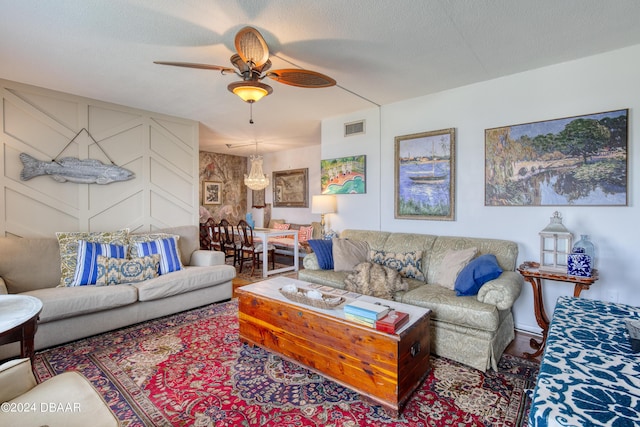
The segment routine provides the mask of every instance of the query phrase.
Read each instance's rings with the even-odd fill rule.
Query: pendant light
[[[245,174],[244,182],[246,186],[253,190],[261,190],[265,188],[269,185],[269,179],[263,172],[262,166],[263,162],[263,156],[257,154],[257,140],[256,142],[256,154],[250,156],[251,163],[251,167],[249,175]]]

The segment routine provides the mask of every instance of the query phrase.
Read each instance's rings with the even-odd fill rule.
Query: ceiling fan
[[[270,70],[269,49],[263,37],[257,29],[248,26],[243,28],[235,36],[235,46],[237,53],[231,56],[230,61],[235,68],[213,65],[195,63],[154,61],[157,64],[212,70],[219,70],[222,74],[235,73],[243,79],[228,85],[228,90],[232,92],[248,103],[253,103],[272,93],[272,87],[260,81],[267,77],[284,84],[306,88],[321,88],[335,86],[337,81],[321,73],[303,69],[288,69]]]

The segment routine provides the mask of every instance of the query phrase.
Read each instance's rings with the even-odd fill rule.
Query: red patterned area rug
[[[238,267],[236,265],[236,278],[244,280],[248,282],[255,282],[265,280],[262,276],[262,266],[254,271],[253,275],[251,274],[252,270],[251,265],[247,263],[240,272]],[[280,275],[292,277],[297,279],[297,272],[288,271],[290,272],[280,273],[269,276],[270,278],[280,276]],[[274,269],[279,269],[285,267],[293,265],[291,264],[275,263]],[[227,262],[228,265],[234,265],[230,262]],[[269,269],[272,270],[271,265],[269,265]]]
[[[443,358],[433,357],[433,369],[419,389],[414,394],[399,418],[391,418],[379,407],[364,403],[356,393],[267,351],[240,343],[238,335],[237,301],[208,306],[78,341],[37,353],[34,366],[39,381],[69,370],[76,370],[85,375],[102,395],[125,427],[180,426],[218,427],[257,426],[350,426],[518,426],[526,424],[529,402],[524,390],[533,387],[538,368],[536,363],[508,355],[501,359],[498,372],[481,372]]]

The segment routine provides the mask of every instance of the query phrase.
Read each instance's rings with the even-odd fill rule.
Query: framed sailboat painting
[[[395,137],[395,218],[404,219],[455,220],[455,128],[439,130]]]

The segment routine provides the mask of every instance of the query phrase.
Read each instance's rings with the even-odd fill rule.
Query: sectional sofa
[[[181,226],[147,233],[128,234],[123,243],[134,243],[138,241],[149,241],[159,236],[179,236],[177,241],[180,260],[184,268],[143,281],[109,286],[61,286],[61,246],[58,238],[20,238],[0,237],[0,298],[5,294],[23,294],[39,298],[43,303],[35,340],[35,350],[41,349],[178,312],[232,298],[232,280],[237,273],[234,267],[225,265],[224,256],[221,252],[199,250],[199,231],[197,226]],[[19,355],[19,343],[12,343],[0,347],[0,360]]]
[[[443,236],[348,229],[340,233],[340,238],[360,242],[367,242],[370,253],[382,254],[390,262],[386,265],[397,266],[398,262],[393,257],[402,258],[402,254],[419,253],[421,258],[413,266],[421,279],[404,278],[409,288],[405,291],[396,291],[393,296],[394,300],[432,309],[431,349],[432,353],[463,363],[482,371],[492,368],[497,371],[497,364],[505,348],[515,338],[513,317],[511,309],[522,289],[523,279],[515,270],[519,248],[515,242],[497,239]],[[475,295],[457,296],[457,291],[436,284],[442,276],[451,272],[443,271],[454,253],[477,249],[476,256],[493,254],[501,271],[498,277],[483,284]],[[321,269],[317,253],[305,255],[302,268],[298,276],[300,280],[345,289],[345,279],[354,271],[346,270]]]

